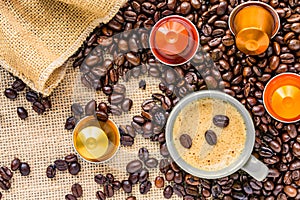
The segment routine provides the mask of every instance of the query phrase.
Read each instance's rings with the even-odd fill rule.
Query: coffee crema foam
[[[191,102],[181,110],[174,123],[173,132],[174,143],[180,157],[188,164],[196,168],[207,171],[217,171],[227,167],[238,159],[245,146],[246,138],[246,127],[243,118],[237,109],[229,103],[219,99],[205,98]],[[229,116],[229,124],[227,127],[223,128],[218,127],[213,124],[213,117],[219,114]],[[217,144],[212,146],[207,143],[205,139],[205,132],[208,130],[213,130],[217,136]],[[190,149],[184,148],[180,143],[179,137],[183,134],[189,134],[192,139],[192,145]]]

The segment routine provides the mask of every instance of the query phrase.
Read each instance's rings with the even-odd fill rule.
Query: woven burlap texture
[[[52,102],[52,109],[40,116],[31,109],[31,103],[27,102],[25,98],[25,91],[19,93],[18,99],[13,100],[7,99],[2,92],[0,94],[0,166],[10,166],[10,163],[14,157],[18,157],[23,161],[29,163],[32,171],[28,177],[22,177],[18,171],[14,173],[12,181],[12,188],[8,191],[4,191],[0,190],[3,194],[2,200],[61,200],[65,199],[65,195],[71,193],[71,186],[75,183],[80,183],[83,188],[83,197],[77,199],[88,200],[92,200],[96,199],[95,191],[102,190],[103,192],[103,187],[94,182],[94,176],[99,173],[105,174],[112,173],[117,180],[123,180],[128,178],[126,171],[126,164],[130,161],[138,158],[137,153],[139,148],[144,147],[148,148],[151,157],[162,159],[159,150],[159,143],[144,139],[141,135],[137,135],[134,145],[130,147],[125,147],[121,146],[118,152],[114,158],[106,163],[102,164],[94,164],[79,160],[82,166],[82,171],[76,176],[71,175],[67,172],[63,172],[57,171],[55,179],[50,179],[46,177],[46,169],[48,165],[53,164],[54,160],[63,158],[70,153],[75,153],[72,144],[72,132],[64,129],[64,124],[67,117],[71,116],[71,112],[70,107],[73,102],[79,102],[83,104],[94,98],[98,102],[103,101],[107,102],[107,97],[101,92],[94,92],[89,90],[81,84],[78,67],[75,72],[71,66],[72,62],[68,62],[67,72],[65,78],[57,88],[53,92],[50,98]],[[118,82],[126,85],[126,97],[131,98],[134,102],[131,111],[120,116],[111,116],[117,125],[126,125],[131,123],[133,115],[139,115],[142,110],[140,104],[147,99],[151,99],[151,94],[159,91],[158,87],[159,79],[144,75],[138,78],[131,78],[126,84],[121,80]],[[139,191],[139,184],[133,186],[132,195],[136,196],[138,200],[155,200],[164,199],[163,194],[163,188],[159,189],[154,186],[154,180],[157,175],[165,176],[157,169],[150,169],[150,175],[149,179],[152,183],[152,188],[149,193],[145,195],[141,195]],[[7,71],[0,67],[0,91],[3,91],[15,80]],[[28,110],[29,116],[26,120],[21,120],[17,115],[16,111],[18,106],[23,106]],[[117,200],[124,200],[132,194],[126,194],[121,188],[113,197],[108,199]],[[138,82],[143,79],[147,81],[146,90],[139,89]],[[171,199],[183,199],[174,194]]]
[[[0,3],[0,65],[23,80],[29,86],[33,89],[45,95],[49,95],[64,77],[66,70],[64,63],[82,44],[83,42],[96,26],[98,26],[101,22],[106,23],[115,15],[126,0],[29,0],[25,1],[19,0],[2,0]]]

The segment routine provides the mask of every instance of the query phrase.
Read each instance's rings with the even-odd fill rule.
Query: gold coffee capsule
[[[270,38],[276,35],[279,29],[280,21],[279,17],[276,11],[270,6],[261,2],[251,1],[242,4],[234,9],[231,13],[229,19],[229,24],[231,32],[235,35],[236,43],[239,50],[246,54],[251,55],[257,55],[262,53],[268,49]]]

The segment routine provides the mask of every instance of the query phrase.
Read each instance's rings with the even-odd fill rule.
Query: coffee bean
[[[20,79],[16,79],[11,86],[12,86],[13,89],[17,91],[23,91],[26,86],[26,84]]]
[[[134,196],[130,196],[125,199],[127,200],[136,200],[136,197]]]
[[[122,103],[124,100],[124,95],[122,94],[114,93],[110,95],[108,99],[109,103],[114,104],[112,105],[117,105]]]
[[[111,185],[104,185],[104,195],[105,193],[106,197],[108,197],[108,198],[113,196],[114,195],[114,191]]]
[[[25,96],[27,101],[31,102],[35,102],[38,101],[39,98],[37,93],[36,93],[32,91],[27,91]]]
[[[156,168],[158,164],[158,160],[155,158],[150,158],[144,162],[147,167],[150,168]]]
[[[118,190],[121,188],[121,182],[119,181],[113,181],[112,184],[113,190],[117,191]]]
[[[191,148],[192,144],[192,141],[191,137],[187,134],[182,134],[179,139],[180,140],[180,144],[184,147],[188,149]]]
[[[214,131],[210,130],[209,130],[205,132],[205,136],[206,142],[210,145],[216,145],[217,141],[217,137]]]
[[[21,163],[19,159],[18,158],[14,158],[12,162],[11,163],[11,169],[14,171],[18,170],[20,166]]]
[[[98,184],[102,185],[106,183],[107,182],[107,178],[103,175],[102,174],[98,174],[94,177],[94,181]]]
[[[124,146],[132,146],[134,143],[134,138],[128,135],[122,135],[120,141],[121,139],[121,144]]]
[[[148,111],[152,110],[152,108],[156,105],[155,101],[151,99],[152,100],[147,100],[143,102],[141,107],[142,107],[143,110],[147,112]]]
[[[74,129],[77,122],[76,118],[73,116],[72,116],[68,118],[67,117],[65,125],[65,129],[69,130]]]
[[[107,180],[111,183],[114,181],[114,177],[113,174],[109,173],[107,173],[106,176]]]
[[[166,143],[164,143],[160,145],[160,154],[164,157],[170,156],[169,155],[169,151],[168,151]]]
[[[145,181],[149,178],[149,171],[145,168],[144,168],[140,171],[139,176],[139,182],[141,183]]]
[[[127,112],[131,110],[133,103],[133,101],[131,99],[127,98],[126,97],[121,105],[122,110],[125,112]]]
[[[19,170],[22,176],[28,176],[30,173],[30,165],[29,167],[28,163],[22,162],[19,167]]]
[[[159,69],[155,66],[151,66],[149,69],[149,72],[148,72],[150,76],[155,77],[157,78],[161,76],[161,73]]]
[[[67,194],[65,197],[66,200],[77,200],[77,199],[74,195],[70,194]]]
[[[54,178],[56,174],[56,167],[53,165],[49,165],[46,170],[46,176],[49,178]]]
[[[138,156],[140,160],[144,161],[148,160],[149,156],[149,152],[147,148],[143,147],[141,148],[140,148],[138,152]]]
[[[159,168],[161,173],[166,173],[167,171],[170,167],[170,161],[169,163],[168,159],[161,159],[159,163]]]
[[[102,111],[97,110],[96,112],[96,116],[99,121],[106,122],[108,119],[108,114]]]
[[[229,118],[227,116],[223,115],[217,115],[213,117],[213,121],[214,125],[215,125],[222,128],[227,127],[229,123]]]
[[[165,187],[164,186],[164,178],[160,176],[158,176],[156,177],[154,182],[156,187],[159,188]]]
[[[125,193],[131,193],[132,189],[132,183],[128,180],[124,180],[121,182],[122,186],[122,187]]]
[[[11,187],[11,183],[7,181],[1,177],[0,178],[0,188],[4,190],[9,190]]]
[[[166,171],[165,175],[165,179],[168,181],[172,181],[174,179],[175,173],[172,169],[170,169]]]
[[[96,194],[96,198],[99,200],[105,200],[106,199],[106,195],[101,191],[97,191]]]
[[[290,185],[288,185],[284,187],[284,190],[285,194],[286,194],[290,197],[292,198],[296,196],[297,195],[297,191],[296,188]]]
[[[150,190],[152,186],[152,183],[149,181],[144,181],[144,182],[140,184],[139,190],[141,194],[147,194]]]
[[[23,107],[17,107],[17,112],[18,116],[22,119],[24,119],[28,117],[28,113],[26,109]]]
[[[51,109],[52,107],[52,106],[51,102],[49,98],[42,98],[41,101],[42,104],[44,105],[45,109]]]
[[[78,158],[77,155],[76,155],[72,153],[70,154],[65,157],[65,161],[69,164],[73,162],[78,162]]]
[[[33,110],[39,114],[39,115],[44,113],[45,112],[45,108],[43,104],[37,101],[33,103],[32,108]]]
[[[68,168],[68,163],[64,160],[59,160],[61,159],[54,161],[54,163],[56,167],[59,171],[66,171]]]
[[[16,99],[18,95],[16,91],[16,90],[10,88],[6,88],[8,89],[5,89],[4,94],[7,98],[12,99]]]
[[[142,169],[143,164],[142,163],[140,160],[134,160],[130,162],[129,162],[126,167],[126,171],[129,173],[133,173],[138,172]]]
[[[68,167],[68,169],[69,173],[73,175],[77,175],[81,170],[81,165],[77,162],[72,162]]]
[[[133,184],[134,184],[138,183],[139,179],[139,173],[137,172],[135,173],[131,173],[128,178],[129,181]]]
[[[4,166],[2,167],[0,167],[0,175],[4,180],[8,181],[12,178],[13,174],[10,169]]]
[[[141,10],[147,14],[151,15],[155,13],[156,9],[156,6],[155,5],[150,3],[151,2],[146,2],[142,3],[142,5]]]
[[[173,190],[172,186],[168,185],[169,186],[166,186],[163,192],[164,198],[169,199],[171,198],[173,194]]]
[[[183,179],[183,176],[181,172],[175,172],[174,181],[176,183],[182,183]]]
[[[85,115],[94,115],[96,110],[97,105],[95,100],[92,100],[88,102],[85,106]]]
[[[143,89],[144,91],[146,88],[146,81],[145,80],[141,80],[139,83],[139,88]]]
[[[78,198],[82,196],[83,194],[82,186],[80,184],[76,183],[72,185],[71,190],[73,195]]]
[[[0,191],[0,199],[2,199],[2,193]]]

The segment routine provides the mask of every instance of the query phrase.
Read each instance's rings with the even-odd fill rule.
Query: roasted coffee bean
[[[56,167],[53,165],[49,165],[46,170],[46,176],[49,178],[54,178],[56,174]]]
[[[209,130],[205,132],[205,136],[206,142],[210,145],[216,145],[217,141],[217,137],[214,131],[210,130]]]
[[[38,101],[39,98],[37,93],[36,93],[32,91],[27,91],[25,96],[27,101],[31,102],[35,102]]]
[[[71,110],[75,116],[76,115],[81,116],[82,115],[84,111],[82,106],[78,103],[74,103],[73,105],[72,103]]]
[[[141,183],[145,181],[149,178],[149,171],[145,168],[144,168],[140,171],[139,176],[139,182]]]
[[[170,156],[169,155],[169,151],[168,151],[166,143],[164,143],[160,145],[160,154],[164,157]]]
[[[65,129],[69,130],[74,129],[77,122],[76,118],[73,116],[69,117],[66,119],[65,125]]]
[[[80,184],[76,183],[72,185],[71,190],[73,195],[78,198],[81,197],[82,197],[83,193],[82,186]]]
[[[131,99],[127,98],[126,97],[121,105],[122,110],[125,112],[127,112],[131,110],[133,103],[133,101]]]
[[[69,173],[73,175],[77,175],[81,170],[81,165],[77,162],[74,162],[70,163],[70,164],[68,168]]]
[[[142,117],[137,115],[138,116],[134,116],[133,118],[133,122],[137,123],[137,124],[141,125],[145,124],[146,120]]]
[[[108,119],[108,114],[102,111],[97,110],[96,112],[96,116],[99,121],[106,122]]]
[[[7,181],[1,177],[0,178],[0,188],[4,190],[7,190],[11,188],[11,183],[8,181]]]
[[[158,160],[155,158],[150,158],[148,159],[144,162],[147,167],[150,168],[156,168],[158,164]]]
[[[2,193],[0,191],[0,199],[2,199]]]
[[[138,156],[140,160],[144,161],[148,160],[149,156],[149,152],[147,148],[143,147],[141,148],[140,148],[138,152]]]
[[[147,14],[152,15],[154,14],[156,10],[156,6],[155,5],[150,3],[151,2],[143,2],[141,7],[142,11],[146,13]]]
[[[296,196],[297,194],[297,189],[291,185],[288,185],[284,187],[284,191],[286,195],[289,195],[287,196],[292,198]]]
[[[97,191],[96,194],[96,198],[99,200],[105,200],[106,199],[106,195],[101,191]]]
[[[158,176],[156,177],[154,182],[156,187],[159,188],[165,187],[164,186],[164,178],[160,176]]]
[[[136,197],[134,196],[130,196],[125,199],[127,200],[136,200]]]
[[[0,175],[4,180],[8,181],[12,178],[13,174],[10,169],[4,166],[2,167],[0,167]]]
[[[110,184],[112,184],[113,190],[117,191],[118,190],[121,188],[121,182],[119,181],[114,181]]]
[[[159,163],[159,168],[161,173],[166,173],[167,171],[170,167],[170,161],[169,163],[168,159],[161,159]]]
[[[126,167],[126,171],[129,173],[133,173],[138,172],[142,169],[143,164],[142,163],[140,160],[134,160],[130,162],[129,162]]]
[[[121,138],[121,144],[124,146],[132,146],[134,143],[134,138],[128,135],[122,135]]]
[[[77,155],[76,155],[72,153],[66,156],[65,157],[65,161],[69,164],[73,162],[78,162],[78,158]]]
[[[161,73],[159,69],[155,66],[151,66],[149,69],[149,72],[148,72],[150,76],[158,78],[159,76],[160,78]]]
[[[44,105],[45,109],[51,109],[52,107],[52,106],[51,102],[49,98],[42,98],[41,101],[42,104]]]
[[[19,167],[19,170],[22,176],[28,176],[30,173],[30,165],[29,167],[28,163],[22,162]]]
[[[113,174],[109,173],[107,173],[106,176],[107,180],[111,183],[114,181],[114,177]]]
[[[74,195],[70,194],[67,194],[65,197],[66,200],[77,200],[77,199]]]
[[[20,163],[20,159],[16,158],[15,157],[11,163],[11,169],[14,171],[18,170],[20,166],[21,162]]]
[[[117,105],[122,103],[123,102],[125,97],[124,96],[123,94],[114,93],[110,95],[108,99],[109,103],[114,104],[112,105]]]
[[[125,193],[131,193],[132,189],[132,183],[128,180],[124,180],[121,182],[122,186],[122,187]]]
[[[191,148],[192,144],[192,141],[191,137],[187,134],[182,134],[179,139],[180,140],[180,144],[184,147],[188,149]]]
[[[214,125],[215,125],[222,128],[227,127],[229,123],[229,118],[227,116],[223,115],[217,115],[213,117],[213,121]]]
[[[139,173],[137,172],[135,173],[131,173],[128,178],[129,181],[133,184],[134,184],[138,183],[139,179]]]
[[[66,171],[68,168],[68,163],[64,160],[59,159],[59,160],[54,161],[54,163],[56,167],[59,171]]]
[[[28,113],[26,109],[23,107],[17,107],[17,112],[18,116],[22,119],[26,119],[28,117]]]
[[[104,175],[100,174],[96,174],[98,175],[95,175],[94,180],[96,183],[102,185],[106,183],[107,181],[107,179]]]
[[[147,194],[150,190],[152,186],[152,183],[149,181],[144,181],[144,182],[140,184],[139,190],[141,194]]]
[[[114,195],[114,191],[112,186],[110,185],[104,185],[104,195],[105,193],[106,197],[108,197],[108,198],[113,196]]]
[[[33,103],[32,108],[33,110],[39,114],[39,115],[44,113],[45,112],[45,108],[43,104],[37,101]]]
[[[92,100],[88,102],[85,107],[85,115],[88,115],[86,116],[90,115],[94,115],[96,110],[97,105],[95,100]]]
[[[16,90],[10,88],[6,88],[8,89],[5,89],[4,94],[7,98],[12,99],[16,99],[18,95],[18,92],[17,94]]]
[[[164,198],[169,199],[171,198],[173,194],[173,190],[172,186],[168,185],[169,186],[166,186],[163,192]]]
[[[20,79],[16,79],[11,86],[12,86],[13,89],[17,91],[23,91],[26,86],[26,84]]]
[[[174,179],[175,173],[172,169],[170,169],[166,171],[165,175],[165,179],[168,181],[172,181]]]
[[[183,177],[182,172],[175,172],[174,181],[176,183],[182,183],[183,179]]]

